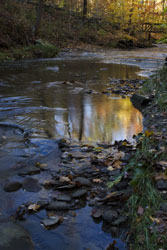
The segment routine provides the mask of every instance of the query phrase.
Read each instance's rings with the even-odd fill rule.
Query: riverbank
[[[58,8],[51,6],[44,6],[40,29],[37,35],[34,35],[33,31],[36,18],[36,5],[31,2],[7,1],[2,1],[0,4],[0,9],[3,14],[0,18],[0,24],[1,28],[0,33],[0,61],[9,60],[13,60],[34,58],[55,57],[57,53],[57,49],[68,48],[86,48],[89,46],[96,46],[112,48],[125,48],[123,49],[138,47],[147,47],[151,45],[153,40],[148,40],[146,34],[135,36],[131,36],[126,31],[115,28],[112,24],[104,20],[99,23],[97,18],[83,19],[84,18],[75,12],[70,12],[62,8]],[[40,47],[39,46],[39,40],[43,41]]]
[[[166,105],[167,89],[166,85],[167,73],[166,67],[164,67],[148,80],[145,83],[140,92],[144,95],[151,98],[148,106],[143,105],[141,108],[144,118],[144,126],[145,130],[137,139],[137,149],[135,154],[131,158],[127,166],[127,171],[131,173],[132,178],[130,182],[131,187],[133,187],[133,193],[127,203],[127,212],[128,210],[131,225],[130,244],[130,249],[167,249],[166,233],[167,235],[166,226],[166,222],[167,216],[166,212],[167,206],[167,200],[166,196],[167,190],[167,177],[166,173],[167,163],[167,146],[166,142],[167,136],[167,118]]]

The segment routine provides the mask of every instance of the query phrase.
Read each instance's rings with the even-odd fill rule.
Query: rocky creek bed
[[[135,175],[134,170],[139,167],[145,168],[149,166],[147,170],[152,171],[151,178],[153,185],[165,200],[166,188],[165,168],[166,160],[165,156],[166,152],[166,112],[159,113],[155,101],[155,93],[150,91],[145,98],[134,94],[142,88],[143,80],[110,79],[110,83],[102,90],[90,88],[83,89],[86,95],[97,96],[105,95],[109,98],[118,94],[124,98],[132,95],[132,103],[145,114],[144,124],[146,131],[135,139],[131,143],[126,140],[115,141],[114,143],[96,143],[81,142],[71,139],[35,139],[31,137],[31,130],[25,130],[22,126],[11,123],[0,122],[0,138],[1,148],[0,152],[1,174],[1,183],[0,187],[2,201],[0,206],[1,236],[0,249],[12,250],[24,245],[24,250],[35,249],[55,249],[47,232],[51,232],[56,237],[55,244],[59,237],[62,242],[65,238],[60,237],[59,228],[63,226],[67,227],[67,223],[73,225],[73,221],[77,220],[79,211],[85,210],[89,218],[94,221],[97,228],[100,222],[103,231],[111,235],[103,244],[79,247],[66,242],[62,249],[90,249],[94,250],[98,249],[134,249],[135,235],[139,235],[139,249],[144,249],[145,235],[143,236],[142,229],[136,232],[135,224],[141,223],[151,203],[143,204],[138,197],[136,205],[134,220],[130,217],[129,199],[135,195],[142,197],[143,193],[139,192],[132,184]],[[163,237],[166,233],[166,203],[162,200],[158,200],[159,205],[149,216],[147,229],[150,236],[156,231],[160,233],[158,242],[161,247],[164,243]],[[80,83],[78,79],[73,81],[61,81],[61,86],[70,86]],[[81,211],[80,216],[81,229],[83,223],[84,231],[89,230],[84,223],[84,217]],[[146,155],[142,152],[145,139],[149,142]],[[47,244],[36,239],[40,233],[42,238],[46,238]],[[9,107],[6,111],[8,116],[12,114]],[[58,249],[60,250],[62,246],[59,242]],[[16,110],[16,117],[18,112],[23,110]],[[68,232],[73,231],[72,226]],[[7,119],[2,115],[2,120]]]

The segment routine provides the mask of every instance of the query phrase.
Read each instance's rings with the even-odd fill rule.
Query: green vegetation
[[[143,249],[148,250],[167,249],[167,241],[165,231],[163,228],[166,223],[166,217],[161,209],[160,205],[165,203],[166,199],[163,195],[164,194],[157,189],[157,180],[165,181],[167,177],[166,172],[166,166],[167,158],[166,151],[167,147],[166,140],[166,130],[164,130],[166,122],[167,88],[166,82],[167,78],[167,70],[165,66],[161,69],[148,80],[146,82],[141,90],[141,94],[154,96],[153,100],[150,106],[143,111],[143,112],[147,117],[146,125],[149,129],[137,138],[137,151],[131,159],[126,169],[131,173],[131,180],[130,184],[133,188],[133,193],[127,203],[127,209],[131,225],[131,239],[132,245],[130,249]],[[160,125],[155,128],[154,126],[157,122],[157,116],[159,117]],[[154,131],[150,130],[154,127]]]
[[[142,135],[138,144],[138,148],[135,155],[131,160],[128,166],[128,170],[132,172],[132,179],[130,183],[134,191],[132,195],[127,202],[127,206],[129,218],[131,223],[131,227],[133,239],[133,247],[130,249],[146,249],[148,250],[157,249],[157,245],[159,234],[155,231],[153,232],[150,230],[154,220],[155,212],[159,207],[161,200],[160,193],[156,190],[154,181],[155,169],[154,165],[157,159],[158,160],[160,156],[156,154],[154,150],[156,141],[153,136],[147,137]]]
[[[164,67],[160,69],[157,73],[150,77],[150,79],[146,81],[142,89],[141,88],[141,93],[144,94],[148,95],[152,94],[154,97],[153,104],[155,108],[156,106],[157,112],[159,112],[166,111],[167,99],[167,83],[166,85],[167,77],[167,68],[165,65]]]

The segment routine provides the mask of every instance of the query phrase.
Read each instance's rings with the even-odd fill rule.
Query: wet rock
[[[163,180],[158,180],[157,183],[157,188],[160,190],[167,190],[167,180],[165,180],[161,179]]]
[[[40,206],[40,210],[41,209],[48,205],[48,201],[44,200],[40,200],[36,203]]]
[[[164,211],[165,213],[167,210],[167,202],[163,203],[161,203],[160,206],[160,210]]]
[[[117,89],[113,90],[112,89],[112,93],[116,94],[120,94],[121,92],[121,90]]]
[[[57,200],[60,201],[70,202],[72,199],[69,195],[65,194],[52,194],[52,198]]]
[[[128,183],[124,181],[119,182],[118,184],[114,185],[114,188],[118,189],[116,190],[121,190],[126,188],[128,185]]]
[[[140,110],[141,110],[145,107],[152,101],[151,99],[144,96],[139,95],[135,94],[131,97],[131,101],[135,108],[139,109]]]
[[[109,210],[105,211],[102,215],[102,217],[107,223],[111,223],[118,218],[118,213],[114,210]]]
[[[91,186],[91,181],[89,179],[82,177],[78,177],[76,178],[72,181],[76,182],[77,186]]]
[[[108,174],[109,172],[110,171],[106,168],[100,168],[100,172],[103,174]]]
[[[49,188],[48,189],[54,186],[55,187],[59,187],[61,185],[60,182],[52,179],[50,180],[45,180],[43,184],[45,188]]]
[[[72,157],[79,160],[80,159],[86,158],[88,156],[84,153],[80,152],[73,152],[72,155]]]
[[[4,190],[7,192],[14,192],[19,190],[22,186],[22,184],[21,183],[16,181],[17,182],[12,182],[8,183],[4,186]]]
[[[76,190],[72,195],[72,198],[78,198],[83,196],[87,194],[87,190],[85,189],[80,189]]]
[[[19,173],[18,175],[22,176],[31,175],[39,174],[41,171],[39,168],[32,167]]]
[[[41,189],[41,187],[37,180],[33,178],[27,178],[23,181],[22,185],[23,189],[29,192],[39,192]]]
[[[74,188],[77,186],[74,184],[70,184],[68,185],[64,185],[57,188],[55,189],[60,190],[69,190]]]
[[[101,209],[99,209],[93,208],[91,212],[91,216],[95,219],[97,219],[101,218],[103,213]]]
[[[22,227],[12,222],[1,222],[0,225],[0,250],[10,250],[21,249],[28,250],[32,250],[34,249],[33,244],[31,240],[30,236],[26,230]]]
[[[112,176],[119,175],[120,174],[120,170],[118,169],[110,171],[109,170],[109,175]]]
[[[116,226],[120,226],[118,225],[125,223],[127,221],[127,217],[126,216],[122,216],[120,217],[116,220],[113,222],[112,221],[112,225]]]
[[[48,210],[67,210],[71,208],[71,205],[65,202],[61,201],[51,201],[49,205],[47,207]]]
[[[47,218],[42,221],[42,224],[46,227],[52,227],[59,223],[60,221],[61,223],[61,219],[60,216],[52,216],[49,218]]]

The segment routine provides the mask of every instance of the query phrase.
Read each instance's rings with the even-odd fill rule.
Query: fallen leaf
[[[121,166],[122,162],[120,161],[116,161],[115,163],[114,161],[113,167],[117,168],[121,168]]]
[[[113,171],[114,170],[113,166],[109,166],[107,169],[110,171]]]
[[[93,182],[96,183],[102,183],[102,180],[98,179],[93,179]]]
[[[155,133],[153,132],[154,131],[146,130],[144,134],[145,134],[146,137],[149,137],[153,135]]]
[[[144,211],[143,207],[141,206],[139,206],[137,212],[139,215],[143,215]]]
[[[115,159],[113,160],[118,160],[122,159],[125,155],[126,154],[122,151],[119,152],[114,154],[113,158]]]
[[[163,173],[160,173],[155,176],[155,180],[158,180],[165,179],[166,181],[167,177],[167,176],[165,172],[161,172]]]
[[[59,181],[62,182],[70,182],[71,181],[69,177],[61,176],[63,177],[60,177]]]
[[[39,211],[40,205],[36,204],[32,204],[28,206],[28,210],[34,211],[35,213],[38,209]]]
[[[150,218],[152,222],[156,222],[158,225],[160,222],[161,221],[157,218],[153,218],[152,216],[148,217]]]
[[[157,163],[163,167],[167,167],[167,161],[161,161]]]

